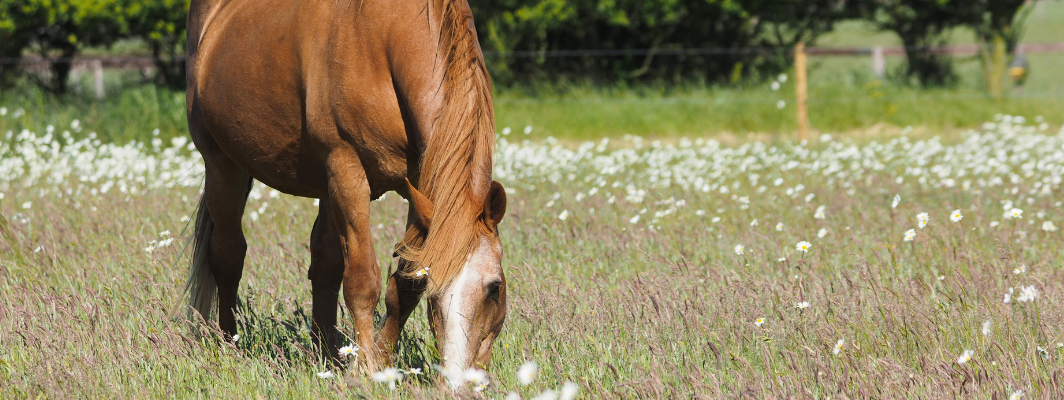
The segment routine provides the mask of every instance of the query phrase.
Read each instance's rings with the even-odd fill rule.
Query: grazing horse
[[[352,319],[363,365],[372,371],[390,363],[401,330],[422,297],[427,298],[429,323],[446,368],[486,366],[506,315],[506,288],[498,226],[506,211],[504,187],[491,179],[495,135],[490,84],[467,0],[305,0],[192,0],[187,23],[188,76],[187,117],[190,134],[205,163],[205,186],[196,217],[193,258],[188,283],[190,310],[208,318],[217,292],[218,323],[227,338],[236,333],[234,313],[247,245],[240,224],[253,178],[287,194],[321,199],[311,236],[312,334],[325,355],[336,359],[338,339],[335,327],[340,289]],[[400,265],[387,283],[386,314],[379,336],[374,338],[374,312],[383,290],[370,230],[369,201],[394,190],[410,201],[406,232],[396,249]]]

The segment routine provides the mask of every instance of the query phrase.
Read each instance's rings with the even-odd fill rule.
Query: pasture
[[[484,391],[463,391],[463,398],[545,397],[572,381],[583,398],[1017,398],[1064,397],[1064,332],[1061,189],[1064,172],[1064,131],[1036,117],[998,116],[978,129],[961,134],[908,133],[855,140],[825,134],[807,143],[675,139],[665,143],[634,137],[579,143],[525,135],[521,128],[499,136],[494,177],[511,189],[508,214],[500,226],[510,293],[510,315],[495,348]],[[180,299],[188,261],[183,251],[202,179],[202,163],[183,137],[149,139],[122,145],[102,141],[77,120],[59,125],[6,132],[0,147],[0,397],[451,398],[431,365],[439,363],[421,306],[405,331],[398,368],[407,372],[393,389],[354,370],[320,365],[310,347],[309,233],[316,211],[315,200],[288,196],[256,184],[243,220],[250,248],[242,282],[238,340],[228,344],[185,323]],[[383,274],[396,267],[391,248],[403,232],[406,204],[392,192],[372,205],[375,244]],[[539,365],[534,382],[523,387],[515,372],[529,360]],[[8,107],[0,119],[33,118]]]

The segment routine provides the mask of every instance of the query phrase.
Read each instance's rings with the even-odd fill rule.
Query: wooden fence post
[[[796,77],[797,117],[799,141],[804,141],[808,139],[807,91],[807,81],[806,60],[805,47],[804,43],[798,43],[795,50],[795,73]]]

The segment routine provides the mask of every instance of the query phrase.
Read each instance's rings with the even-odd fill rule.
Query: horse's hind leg
[[[322,355],[326,359],[337,360],[338,352],[336,325],[338,300],[344,272],[344,254],[335,223],[330,217],[328,199],[321,199],[319,206],[319,212],[312,229],[310,246],[311,254],[311,262],[307,276],[312,282],[313,308],[312,312],[313,320],[312,336]]]
[[[218,287],[219,326],[228,338],[237,333],[234,312],[237,300],[237,290],[242,274],[247,245],[241,226],[241,220],[252,181],[250,175],[241,169],[219,151],[213,154],[205,153],[206,175],[204,194],[208,211],[213,225],[208,250],[208,264]]]

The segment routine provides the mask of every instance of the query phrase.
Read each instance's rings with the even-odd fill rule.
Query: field
[[[508,215],[501,226],[510,293],[510,315],[496,345],[486,390],[461,392],[468,397],[502,398],[512,392],[528,399],[574,382],[583,398],[831,398],[1002,398],[1022,394],[1035,399],[1064,397],[1064,272],[1059,258],[1064,134],[1038,118],[1000,115],[973,132],[941,137],[896,135],[876,141],[822,135],[808,144],[749,142],[733,145],[705,139],[660,142],[631,137],[564,146],[555,139],[525,140],[520,130],[500,137],[494,176],[511,189]],[[371,398],[449,398],[432,366],[437,361],[421,306],[408,326],[397,368],[422,370],[400,381],[395,391],[351,369],[330,369],[313,359],[309,336],[308,236],[315,210],[314,200],[291,197],[256,185],[244,219],[250,248],[241,289],[240,334],[236,344],[223,343],[183,322],[180,299],[188,256],[182,254],[203,168],[184,138],[155,138],[123,145],[102,142],[77,120],[50,128],[10,132],[0,144],[0,336],[0,398],[97,397],[341,398],[356,394]],[[372,204],[376,246],[382,271],[392,269],[391,247],[402,231],[406,205],[393,193]],[[529,360],[539,365],[533,384],[521,387],[514,372]],[[15,125],[13,109],[0,118]]]

